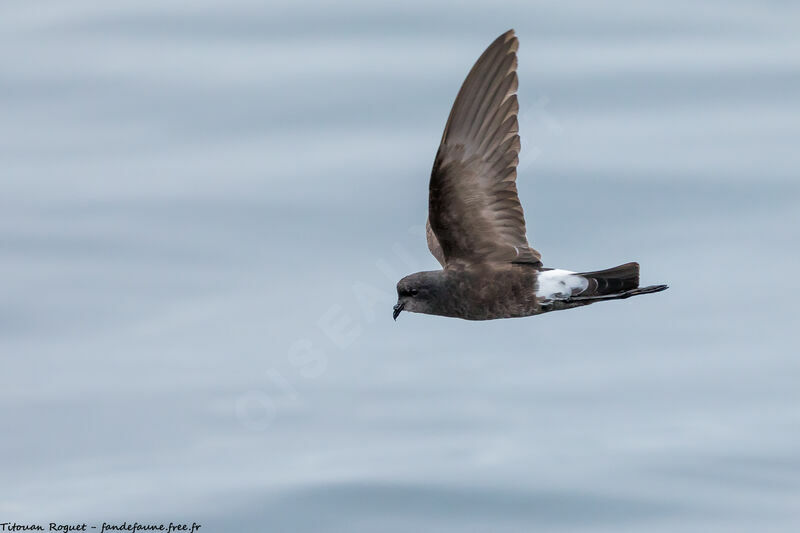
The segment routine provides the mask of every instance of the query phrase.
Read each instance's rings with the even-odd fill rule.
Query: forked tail
[[[587,303],[595,301],[618,299],[624,299],[636,295],[653,293],[663,291],[669,287],[665,285],[655,285],[644,287],[639,287],[639,263],[631,262],[608,269],[593,272],[579,273],[578,275],[588,280],[589,286],[578,295],[570,297],[571,301],[582,301]]]

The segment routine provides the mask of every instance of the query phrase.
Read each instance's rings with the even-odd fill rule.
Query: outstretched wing
[[[524,215],[517,193],[515,181],[520,145],[517,120],[518,104],[516,94],[518,81],[516,73],[518,40],[511,29],[495,40],[480,57],[466,78],[453,105],[434,164],[429,187],[429,221],[428,244],[432,252],[443,265],[459,262],[512,262],[540,264],[541,255],[527,243]]]

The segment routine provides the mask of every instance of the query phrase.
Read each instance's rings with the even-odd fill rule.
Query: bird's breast
[[[535,291],[537,269],[528,266],[509,264],[498,266],[472,266],[448,273],[447,280],[448,315],[474,320],[482,320],[528,316],[537,313],[539,308]]]

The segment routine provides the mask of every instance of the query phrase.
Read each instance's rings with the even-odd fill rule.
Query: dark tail
[[[639,264],[635,262],[632,262],[604,270],[592,272],[580,273],[580,275],[589,281],[589,287],[579,295],[583,297],[592,296],[610,295],[624,291],[638,288],[639,284]]]
[[[645,294],[663,291],[669,287],[665,285],[657,285],[645,287],[639,287],[639,263],[632,262],[604,270],[578,274],[589,280],[589,286],[577,296],[573,296],[570,300],[577,301],[598,301],[616,299],[622,299],[641,294]]]

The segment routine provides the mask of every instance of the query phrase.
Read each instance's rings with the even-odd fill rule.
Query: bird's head
[[[436,314],[438,298],[443,280],[443,271],[431,271],[429,272],[419,272],[405,277],[398,282],[397,286],[398,300],[393,309],[393,317],[395,321],[402,310],[429,314]]]

